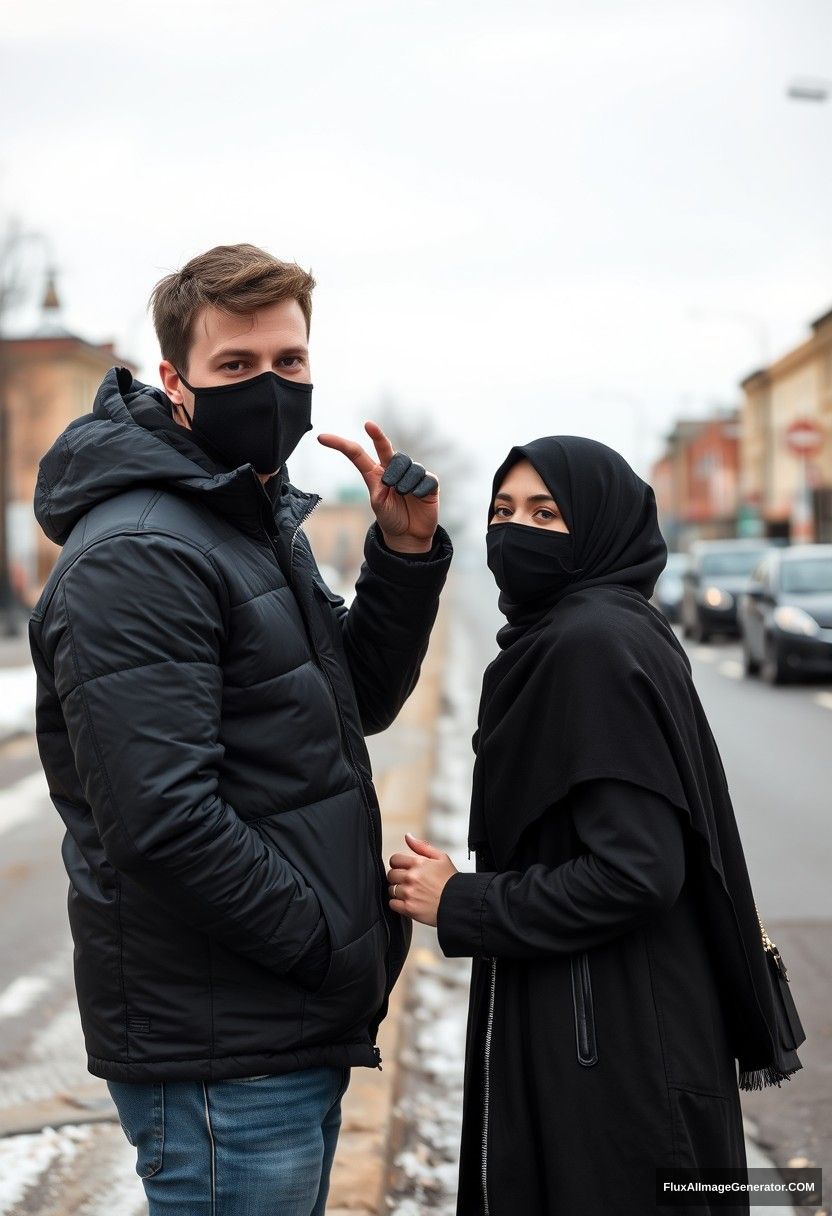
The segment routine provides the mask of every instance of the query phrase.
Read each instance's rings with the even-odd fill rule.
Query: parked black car
[[[832,674],[832,544],[809,544],[771,551],[759,562],[752,575],[752,580],[741,600],[739,616],[745,672],[749,675],[760,674],[771,683],[782,683],[799,673]]]
[[[768,541],[744,539],[697,541],[691,546],[690,561],[683,578],[683,592],[681,608],[681,620],[684,636],[705,643],[713,633],[735,634],[738,630],[737,617],[738,598],[746,591],[752,572],[769,547]]]
[[[680,620],[680,611],[683,592],[683,576],[689,561],[688,555],[680,552],[669,552],[667,558],[667,563],[656,583],[652,601],[672,623]]]

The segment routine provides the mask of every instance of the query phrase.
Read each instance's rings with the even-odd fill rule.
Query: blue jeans
[[[311,1216],[324,1216],[331,1168],[341,1122],[340,1102],[350,1080],[350,1068],[319,1067],[286,1074],[213,1082],[107,1083],[128,1141],[137,1148],[137,1173],[141,1176],[149,1204],[149,1216]]]

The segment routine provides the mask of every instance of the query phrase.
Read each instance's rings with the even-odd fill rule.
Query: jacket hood
[[[127,368],[110,368],[96,395],[92,411],[69,424],[40,462],[34,502],[35,516],[48,538],[63,545],[77,522],[95,505],[131,488],[149,484],[190,494],[210,496],[210,505],[224,514],[257,517],[265,495],[251,464],[229,471],[214,463],[171,418],[168,399],[161,390],[136,380]]]

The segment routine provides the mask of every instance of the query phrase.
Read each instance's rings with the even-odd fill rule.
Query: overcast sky
[[[311,342],[316,428],[355,434],[385,394],[414,411],[428,410],[450,437],[470,451],[484,490],[510,444],[555,432],[589,434],[617,447],[643,471],[672,419],[737,401],[740,377],[803,337],[810,319],[832,307],[832,106],[787,101],[785,87],[796,76],[832,77],[831,0],[511,0],[296,0],[240,0],[223,6],[202,0],[156,0],[124,6],[108,0],[6,5],[0,66],[5,100],[0,152],[0,218],[16,215],[28,229],[49,235],[68,326],[95,340],[114,338],[150,382],[157,381],[158,350],[144,306],[156,279],[211,245],[248,240],[312,269],[318,280]],[[307,440],[293,463],[294,479],[308,488],[330,489],[344,458]],[[41,255],[33,244],[27,260],[34,270]]]

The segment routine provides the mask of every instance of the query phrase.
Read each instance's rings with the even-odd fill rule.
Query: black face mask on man
[[[279,470],[296,448],[301,438],[311,427],[311,384],[285,379],[270,370],[245,380],[219,386],[193,387],[177,370],[181,382],[194,394],[193,416],[186,415],[194,432],[204,440],[231,469],[250,463],[258,474],[271,474]]]
[[[487,563],[501,592],[512,602],[519,604],[533,601],[566,585],[576,576],[573,566],[573,541],[570,533],[510,522],[490,524],[486,535],[487,550]]]

